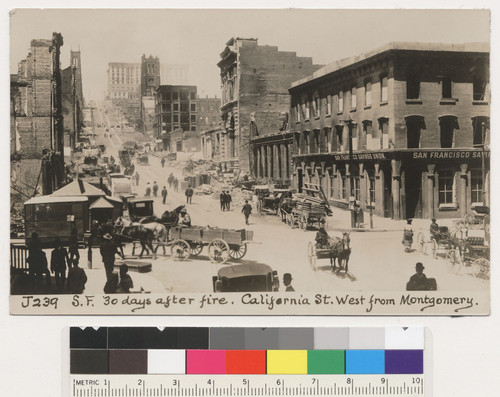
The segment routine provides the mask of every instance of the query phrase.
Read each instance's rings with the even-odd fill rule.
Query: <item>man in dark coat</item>
[[[322,249],[330,248],[330,238],[325,228],[325,223],[324,221],[320,221],[320,225],[319,229],[316,234],[315,239],[317,248]]]
[[[164,186],[161,192],[162,198],[162,203],[164,204],[166,203],[166,199],[168,194],[166,187],[167,186]]]
[[[408,283],[407,290],[426,290],[428,281],[427,276],[422,272],[425,268],[421,262],[417,262],[415,267],[416,273],[410,277],[410,279]]]
[[[220,205],[221,211],[225,211],[226,194],[225,191],[222,191],[220,194]]]
[[[87,281],[87,277],[84,270],[78,266],[79,262],[76,258],[73,262],[73,266],[68,271],[68,291],[72,294],[82,294],[85,289],[85,285]]]
[[[249,221],[249,215],[250,215],[252,211],[252,207],[251,206],[248,202],[248,200],[245,200],[245,203],[243,207],[241,212],[243,213],[245,217],[245,221],[246,225],[249,225],[248,219]]]
[[[188,187],[185,191],[186,199],[186,203],[188,204],[192,203],[193,190],[189,184]]]
[[[230,207],[232,200],[232,199],[231,195],[229,191],[226,192],[226,197],[225,201],[226,205],[226,210],[229,211],[230,211]]]
[[[116,245],[113,241],[112,236],[107,232],[103,237],[101,244],[100,251],[105,269],[107,281],[110,279],[113,272],[115,259],[115,255],[118,251]]]
[[[71,268],[71,264],[70,264],[67,250],[63,247],[61,242],[59,238],[56,238],[56,248],[52,251],[51,256],[51,264],[50,268],[51,272],[55,275],[55,280],[57,288],[60,289],[65,287],[66,275],[66,268]]]

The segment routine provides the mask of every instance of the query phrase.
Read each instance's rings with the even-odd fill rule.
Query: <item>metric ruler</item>
[[[405,375],[249,375],[107,375],[70,375],[70,397],[179,397],[190,396],[194,397],[231,396],[257,396],[261,397],[274,396],[383,396],[429,396],[425,391],[424,376]]]

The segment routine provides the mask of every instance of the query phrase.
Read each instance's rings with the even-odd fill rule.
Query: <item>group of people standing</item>
[[[168,185],[169,183],[169,188],[173,189],[174,192],[178,192],[178,187],[179,183],[178,179],[174,176],[172,171],[167,179]]]
[[[29,267],[29,274],[36,284],[40,285],[45,274],[47,286],[51,286],[51,273],[55,278],[56,289],[61,292],[66,292],[74,294],[79,294],[83,293],[87,279],[84,269],[79,267],[79,259],[78,248],[76,248],[76,252],[70,241],[69,253],[59,238],[55,238],[55,248],[51,251],[50,264],[50,270],[49,270],[47,257],[45,252],[43,251],[41,242],[37,233],[35,231],[31,236],[31,241],[27,244],[28,252],[27,260]]]
[[[117,254],[123,257],[123,256],[119,251],[119,247],[108,232],[102,238],[100,249],[101,255],[105,270],[106,278],[106,283],[104,287],[104,293],[129,293],[130,289],[134,287],[132,279],[128,273],[128,265],[124,264],[120,265],[119,274],[114,272],[115,262],[115,255]]]
[[[223,190],[220,194],[220,205],[221,211],[230,211],[230,207],[231,205],[232,199],[231,195],[229,191],[225,191]]]

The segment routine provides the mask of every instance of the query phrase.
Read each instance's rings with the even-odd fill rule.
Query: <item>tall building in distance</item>
[[[81,59],[81,50],[76,51],[70,50],[70,64],[75,70],[75,93],[78,100],[82,107],[82,109],[85,105],[83,94],[82,78]]]
[[[157,91],[156,113],[157,117],[157,125],[155,139],[163,139],[163,150],[181,151],[171,146],[171,134],[175,131],[181,130],[183,133],[190,131],[197,132],[197,86],[169,85],[161,85]]]
[[[22,201],[38,192],[45,194],[50,194],[62,185],[64,174],[64,161],[63,156],[64,144],[62,104],[62,89],[60,63],[60,48],[63,44],[62,34],[54,33],[52,39],[35,39],[31,41],[31,48],[27,57],[18,63],[18,75],[11,77],[11,188],[12,202]]]
[[[276,46],[259,45],[257,39],[247,38],[231,38],[226,44],[224,51],[220,55],[221,59],[218,64],[220,70],[222,91],[221,116],[222,130],[221,145],[225,148],[221,157],[221,165],[224,170],[233,171],[239,170],[244,174],[250,174],[253,169],[254,158],[250,143],[251,137],[255,135],[275,134],[279,132],[282,125],[280,118],[282,112],[288,112],[290,105],[290,98],[288,90],[292,82],[309,75],[319,69],[321,65],[313,65],[311,57],[298,57],[295,52],[279,51]]]
[[[108,87],[107,98],[112,101],[114,105],[118,106],[125,115],[130,119],[139,120],[141,112],[141,63],[119,63],[113,62],[108,64]]]
[[[141,60],[141,96],[143,97],[147,96],[152,97],[155,93],[160,84],[160,61],[158,57],[154,57],[151,55],[147,58],[143,53]]]
[[[310,76],[293,83],[290,89],[292,100],[290,127],[293,133],[294,186],[300,191],[305,181],[320,184],[333,205],[345,208],[355,200],[364,210],[372,210],[377,215],[396,219],[415,218],[462,218],[475,206],[489,206],[489,125],[490,105],[489,82],[489,47],[487,43],[452,44],[401,43],[395,42],[363,54],[331,63]]]
[[[155,99],[156,91],[160,84],[160,61],[158,57],[151,56],[147,57],[143,53],[141,60],[141,127],[143,132],[149,132],[153,129],[156,117],[155,112]]]

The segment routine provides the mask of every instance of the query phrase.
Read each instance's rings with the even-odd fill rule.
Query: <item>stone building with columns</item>
[[[449,218],[462,217],[476,205],[489,205],[489,126],[490,104],[489,81],[489,47],[488,43],[451,44],[400,43],[396,42],[363,54],[331,63],[308,77],[293,83],[289,91],[291,95],[290,129],[293,141],[293,185],[300,191],[304,182],[315,182],[321,184],[332,205],[347,208],[349,201],[356,200],[364,210],[372,209],[375,214],[396,219],[413,218]]]

